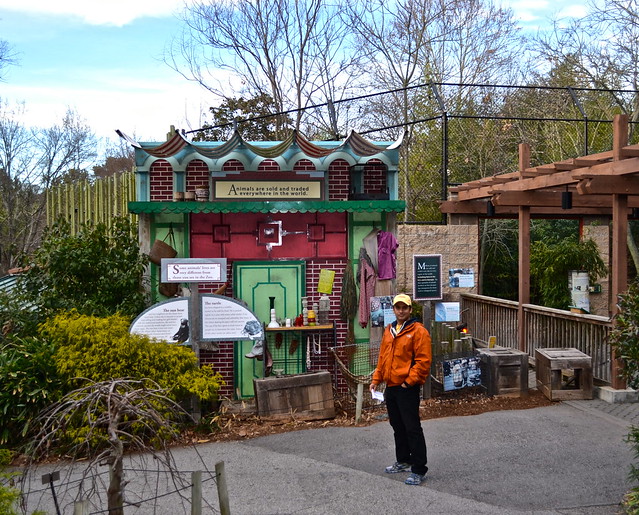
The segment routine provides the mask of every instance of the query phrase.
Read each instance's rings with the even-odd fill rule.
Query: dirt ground
[[[223,402],[219,412],[205,420],[195,432],[187,436],[197,443],[217,441],[234,441],[290,431],[333,426],[365,426],[385,420],[385,409],[382,405],[363,410],[361,420],[356,424],[354,413],[341,411],[338,401],[337,406],[338,415],[334,419],[322,420],[304,420],[293,415],[278,419],[273,419],[256,416],[254,405],[244,403],[231,403]],[[529,409],[554,404],[537,390],[530,390],[528,395],[524,397],[498,396],[489,397],[481,391],[465,391],[451,392],[423,401],[420,410],[422,420],[441,418],[455,416],[468,416],[492,411]]]

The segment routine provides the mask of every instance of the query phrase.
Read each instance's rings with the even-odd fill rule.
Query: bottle
[[[280,324],[277,322],[275,309],[271,309],[270,312],[270,322],[268,325],[269,328],[275,328],[280,327]]]
[[[305,326],[309,325],[308,322],[308,316],[307,301],[307,297],[302,297],[301,302],[302,300],[302,307],[303,325]]]
[[[307,315],[308,325],[311,326],[315,326],[316,324],[316,315],[315,310],[311,309],[309,311],[308,309]]]

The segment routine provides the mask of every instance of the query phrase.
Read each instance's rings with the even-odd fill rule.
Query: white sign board
[[[436,302],[435,305],[435,321],[440,322],[449,322],[453,321],[457,322],[460,321],[460,302]]]
[[[161,259],[161,282],[169,283],[225,282],[227,263],[225,258],[177,258],[166,259]]]
[[[228,297],[211,294],[201,294],[201,320],[202,326],[201,339],[205,341],[248,340],[257,340],[263,338],[263,328],[262,324],[253,313],[242,303]]]
[[[258,340],[264,337],[262,324],[252,312],[242,302],[223,296],[212,294],[202,294],[200,308],[201,335],[200,340],[205,341],[225,341]],[[133,322],[129,330],[130,334],[142,334],[158,340],[175,343],[185,343],[189,345],[190,325],[189,308],[190,298],[176,298],[157,303],[140,314]]]
[[[141,313],[133,322],[129,330],[130,334],[142,334],[158,340],[175,343],[188,343],[189,300],[186,298],[178,298],[176,299],[170,299],[156,304]],[[185,326],[187,335],[185,335]]]

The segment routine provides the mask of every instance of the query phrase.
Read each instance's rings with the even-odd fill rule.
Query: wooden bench
[[[576,400],[593,398],[593,387],[592,358],[575,348],[541,348],[535,350],[536,364],[536,376],[537,388],[544,393],[549,400]]]

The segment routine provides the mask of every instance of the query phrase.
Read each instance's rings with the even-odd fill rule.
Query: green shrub
[[[62,395],[62,383],[58,375],[53,357],[55,348],[48,342],[39,338],[15,338],[6,341],[0,348],[0,415],[3,421],[0,431],[0,443],[14,445],[20,443],[27,433],[35,416],[44,408]]]
[[[571,237],[549,244],[544,241],[536,241],[531,245],[530,262],[531,285],[535,286],[531,292],[532,302],[548,307],[567,310],[572,303],[568,279],[570,270],[586,270],[589,274],[590,283],[592,284],[607,273],[606,266],[600,256],[598,247],[592,239],[581,241],[576,237]]]
[[[109,226],[102,224],[81,226],[77,234],[72,234],[69,223],[61,219],[45,231],[41,245],[24,263],[29,270],[18,278],[18,291],[22,292],[22,302],[31,304],[34,308],[32,313],[41,320],[61,310],[75,309],[84,314],[104,316],[120,312],[134,317],[147,307],[148,299],[143,288],[143,276],[149,258],[140,252],[135,229],[127,218],[115,218]]]
[[[629,285],[628,291],[618,296],[618,306],[619,310],[615,318],[615,323],[609,337],[609,341],[615,351],[616,357],[622,360],[624,366],[620,367],[620,376],[626,380],[629,386],[634,389],[639,388],[639,283],[635,281]]]
[[[130,319],[121,315],[114,315],[103,318],[79,314],[76,310],[59,314],[40,326],[41,336],[50,340],[56,346],[55,362],[61,376],[71,382],[76,378],[85,378],[97,382],[118,378],[152,379],[176,400],[184,399],[188,394],[196,395],[203,400],[215,400],[220,387],[224,384],[221,375],[208,367],[199,368],[196,355],[187,347],[153,340],[143,335],[129,334]]]

